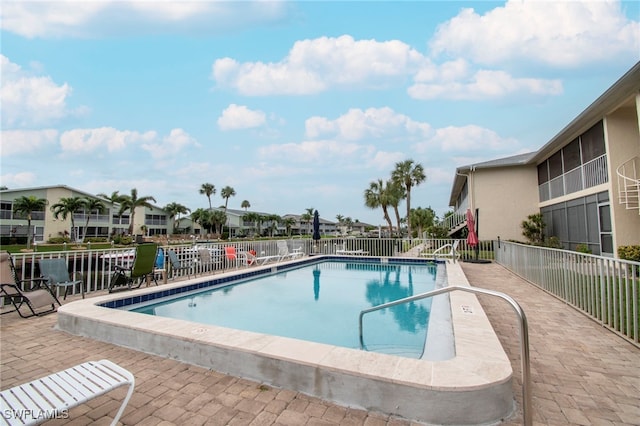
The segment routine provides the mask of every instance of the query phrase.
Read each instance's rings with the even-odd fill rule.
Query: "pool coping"
[[[102,306],[114,304],[119,300],[175,291],[216,279],[229,281],[238,271],[213,276],[205,276],[189,280],[72,302],[59,308],[57,328],[68,332],[213,369],[217,371],[305,393],[343,405],[390,414],[417,421],[438,424],[481,424],[494,423],[510,416],[514,410],[511,364],[475,295],[459,291],[449,292],[456,356],[443,362],[414,359],[357,350],[185,321],[146,315]],[[337,256],[321,256],[238,270],[245,274],[259,274]],[[470,286],[460,266],[454,263],[445,263],[449,285]],[[402,262],[426,262],[422,259],[401,258]]]

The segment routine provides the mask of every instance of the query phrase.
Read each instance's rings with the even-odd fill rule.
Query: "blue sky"
[[[14,188],[62,184],[94,194],[119,192],[153,196],[160,207],[175,201],[193,210],[209,204],[198,188],[206,182],[215,184],[214,206],[225,204],[218,192],[227,185],[236,189],[228,208],[240,208],[241,201],[248,200],[253,211],[299,215],[312,206],[331,221],[339,214],[373,224],[383,224],[382,211],[365,208],[363,193],[373,180],[388,178],[396,163],[410,158],[424,166],[428,180],[412,191],[412,207],[431,207],[440,215],[447,211],[455,167],[536,150],[546,143],[640,59],[640,2],[634,1],[424,1],[420,2],[140,1],[1,1],[1,185]]]

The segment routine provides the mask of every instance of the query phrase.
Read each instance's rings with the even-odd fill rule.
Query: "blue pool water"
[[[304,340],[351,348],[360,348],[358,321],[360,310],[435,289],[437,265],[425,264],[398,264],[360,263],[356,261],[325,261],[234,284],[132,309],[136,312]],[[364,316],[363,335],[367,350],[415,358],[419,358],[423,353],[432,299],[428,298],[370,313]]]

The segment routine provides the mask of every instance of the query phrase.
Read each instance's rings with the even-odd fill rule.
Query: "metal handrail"
[[[364,349],[363,332],[363,318],[364,314],[386,308],[409,302],[414,301],[457,290],[473,293],[489,295],[498,297],[508,302],[518,316],[520,321],[520,341],[521,363],[523,390],[523,421],[525,426],[532,425],[530,374],[530,360],[529,349],[528,326],[527,320],[524,312],[519,304],[511,297],[503,293],[491,290],[474,287],[450,286],[386,303],[362,310],[359,315],[359,329],[360,347]]]

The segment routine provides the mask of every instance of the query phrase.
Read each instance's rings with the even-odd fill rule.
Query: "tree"
[[[207,236],[210,234],[213,227],[213,220],[212,216],[214,211],[199,208],[191,213],[191,220],[194,222],[199,224],[206,232]]]
[[[123,195],[121,199],[119,215],[121,216],[125,211],[130,210],[130,224],[128,230],[129,234],[132,235],[134,226],[135,211],[137,207],[145,207],[152,208],[153,206],[150,202],[156,202],[155,198],[151,196],[143,196],[139,197],[136,187],[131,190],[131,195]]]
[[[211,221],[215,230],[218,234],[218,238],[222,238],[224,224],[227,222],[227,216],[225,212],[218,210],[213,210],[211,214]]]
[[[248,222],[252,223],[252,230],[255,235],[256,231],[259,235],[259,226],[258,224],[260,220],[260,216],[258,213],[252,212],[248,212],[250,213],[245,213],[242,217],[243,222]]]
[[[241,208],[244,208],[246,212],[247,210],[247,209],[251,207],[250,202],[247,200],[243,200],[241,204]]]
[[[419,207],[416,209],[412,209],[410,214],[410,218],[411,222],[414,226],[418,228],[417,236],[422,237],[424,231],[426,231],[431,228],[435,225],[435,221],[436,215],[434,211],[429,207],[425,209]]]
[[[231,187],[230,186],[226,186],[221,190],[220,194],[223,199],[225,199],[225,206],[224,204],[225,214],[226,214],[229,198],[236,195],[236,194],[235,190]]]
[[[223,199],[225,199],[224,209],[225,219],[228,205],[228,201],[230,197],[235,196],[236,194],[235,190],[231,187],[230,186],[226,186],[221,190],[220,194]],[[224,233],[222,228],[221,227],[221,231],[220,234]]]
[[[292,217],[288,217],[283,220],[283,223],[287,231],[288,236],[291,237],[292,231],[292,229],[296,222],[294,218]]]
[[[537,213],[528,215],[527,219],[520,224],[523,230],[523,235],[531,244],[538,245],[542,245],[544,242],[544,229],[546,225],[544,221],[543,217],[541,213]]]
[[[390,218],[388,214],[388,208],[389,204],[387,190],[385,184],[381,178],[376,181],[370,182],[369,188],[365,190],[364,195],[366,206],[372,209],[382,208],[384,219],[388,222],[390,236],[393,231],[393,226]]]
[[[118,204],[122,201],[123,197],[127,197],[119,194],[119,191],[113,191],[111,195],[107,195],[103,193],[100,193],[96,195],[109,201],[114,204]]]
[[[51,210],[53,213],[55,219],[61,218],[66,221],[68,216],[70,218],[71,227],[70,234],[71,239],[74,243],[77,239],[74,215],[84,209],[85,201],[80,197],[62,197],[59,201],[51,206]]]
[[[270,214],[265,217],[265,220],[269,222],[269,226],[268,228],[270,232],[270,236],[272,237],[274,236],[274,232],[277,228],[278,224],[281,220],[280,216],[276,214]]]
[[[45,198],[38,198],[32,195],[33,196],[22,196],[14,200],[13,205],[13,212],[16,214],[25,216],[27,223],[27,249],[30,249],[33,236],[32,232],[31,223],[34,212],[44,212],[44,211],[48,202]]]
[[[202,184],[200,189],[198,193],[203,194],[208,198],[209,206],[210,210],[212,208],[211,201],[211,196],[216,194],[216,189],[214,185],[210,183],[205,183],[203,184]]]
[[[392,173],[392,180],[401,186],[405,192],[406,198],[406,207],[407,227],[409,236],[412,236],[412,227],[410,218],[411,202],[411,188],[418,185],[426,180],[426,176],[422,165],[413,161],[412,158],[404,161],[396,163],[395,168]]]
[[[402,186],[392,180],[388,180],[386,185],[386,189],[387,199],[390,206],[393,207],[396,219],[398,236],[401,236],[401,222],[402,222],[399,211],[399,205],[401,200],[405,198],[405,192]]]
[[[307,229],[306,234],[310,234],[310,225],[313,217],[313,213],[314,209],[312,208],[306,208],[304,213],[300,216],[300,220],[301,224],[304,223],[308,224],[307,225]]]
[[[105,212],[106,208],[102,201],[98,199],[90,197],[85,197],[84,202],[84,208],[86,215],[86,220],[82,236],[82,241],[83,243],[87,233],[88,227],[91,215],[94,211],[97,214],[101,214]]]
[[[176,225],[179,220],[181,214],[186,214],[191,211],[185,206],[181,204],[176,202],[168,203],[163,209],[168,213],[169,217],[174,219],[173,224],[173,233],[175,233]]]

